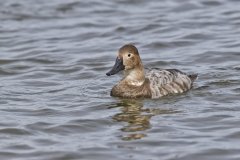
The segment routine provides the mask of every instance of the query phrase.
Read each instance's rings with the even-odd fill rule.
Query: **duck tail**
[[[191,79],[192,82],[196,80],[198,78],[198,74],[192,74],[190,75],[187,76]]]

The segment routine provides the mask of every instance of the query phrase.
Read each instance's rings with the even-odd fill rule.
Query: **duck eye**
[[[130,55],[132,54],[128,54],[128,57],[132,56]]]

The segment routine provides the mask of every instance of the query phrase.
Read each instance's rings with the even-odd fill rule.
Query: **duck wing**
[[[191,89],[193,82],[197,77],[197,75],[187,75],[187,74],[176,69],[158,69],[154,68],[156,69],[152,69],[146,72],[146,78],[148,78],[150,82],[150,86],[152,93],[152,98],[157,98],[170,94],[182,93],[190,89]]]

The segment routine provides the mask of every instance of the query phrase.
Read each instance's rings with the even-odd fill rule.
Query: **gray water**
[[[0,160],[68,160],[77,159],[100,160],[135,160],[139,159],[154,160],[239,160],[240,156],[240,53],[240,0],[153,0],[149,1],[141,0],[118,0],[114,1],[90,0],[81,1],[73,0],[1,0],[0,15],[0,150]],[[147,99],[131,100],[110,97],[109,93],[112,87],[121,78],[121,74],[109,77],[104,74],[113,66],[118,48],[127,43],[134,43],[139,49],[145,67],[176,68],[188,73],[199,73],[199,78],[194,85],[194,89],[187,93],[181,95],[167,97],[156,100]]]

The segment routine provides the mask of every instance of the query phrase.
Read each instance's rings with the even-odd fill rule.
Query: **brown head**
[[[135,68],[143,66],[139,55],[138,50],[135,46],[131,44],[128,44],[121,47],[118,52],[118,56],[117,56],[115,64],[111,70],[107,73],[105,74],[109,76],[110,76],[115,74],[122,70],[128,71],[129,70],[135,69]]]

